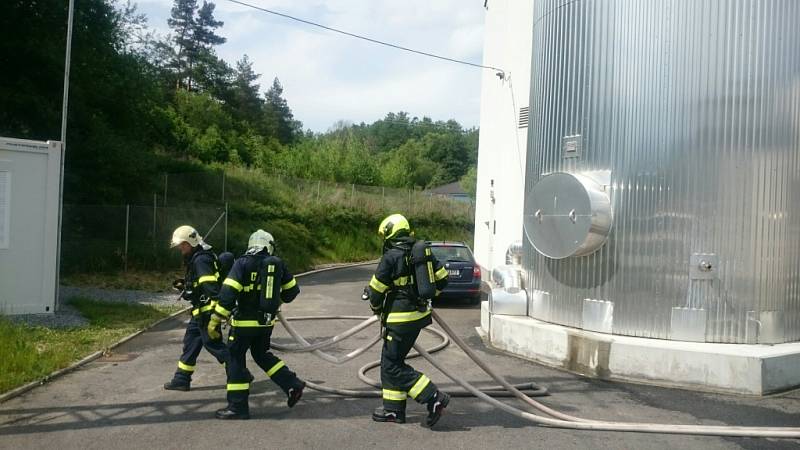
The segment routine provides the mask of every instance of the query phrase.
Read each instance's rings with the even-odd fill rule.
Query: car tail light
[[[476,279],[481,279],[481,271],[480,267],[476,265],[473,269],[473,278]]]

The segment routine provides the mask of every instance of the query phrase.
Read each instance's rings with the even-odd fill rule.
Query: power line
[[[376,44],[386,46],[400,50],[455,63],[485,69],[489,69],[497,71],[504,74],[504,70],[496,67],[483,65],[479,64],[447,57],[423,51],[417,50],[364,36],[334,28],[318,23],[254,5],[237,0],[225,0],[229,2],[285,18],[351,37],[367,41]]]

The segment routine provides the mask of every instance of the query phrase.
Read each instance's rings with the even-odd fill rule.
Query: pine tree
[[[294,119],[293,114],[287,102],[282,96],[283,92],[283,88],[276,76],[272,85],[265,95],[264,111],[263,116],[263,128],[268,135],[276,137],[280,143],[285,145],[293,143],[299,138],[302,133],[302,123]]]
[[[246,54],[236,64],[236,68],[235,77],[232,84],[232,93],[230,103],[234,114],[238,120],[256,123],[262,108],[264,101],[260,96],[260,85],[255,82],[261,76],[253,70],[252,63]]]
[[[177,87],[183,86],[191,90],[199,87],[208,90],[213,89],[220,84],[219,69],[225,66],[213,51],[213,47],[225,43],[226,39],[214,32],[224,24],[214,18],[215,3],[204,1],[202,6],[198,7],[197,0],[175,0],[168,23],[174,32],[173,39],[175,47],[171,68],[177,74]],[[199,79],[201,86],[194,86]]]
[[[198,11],[193,30],[193,39],[198,49],[211,49],[213,46],[220,45],[226,42],[226,38],[216,34],[215,30],[223,26],[224,22],[216,20],[214,17],[215,4],[213,3],[204,1],[202,6]]]
[[[191,57],[196,51],[194,47],[195,13],[198,7],[196,0],[174,0],[174,2],[168,24],[174,33],[172,39],[175,45],[175,49],[173,55],[173,60],[169,67],[176,73],[176,84],[179,88],[184,81],[187,88],[191,88],[190,69],[190,65]]]

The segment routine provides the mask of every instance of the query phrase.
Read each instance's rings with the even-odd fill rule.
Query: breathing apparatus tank
[[[413,267],[413,272],[416,283],[415,282],[418,297],[423,300],[432,300],[436,294],[436,290],[433,257],[429,242],[418,240],[413,245],[411,249],[411,263]]]
[[[259,305],[259,309],[264,312],[271,314],[276,314],[279,309],[282,302],[280,297],[281,291],[281,286],[280,282],[283,277],[283,267],[278,258],[271,256],[267,256],[262,260],[259,271],[260,282]]]

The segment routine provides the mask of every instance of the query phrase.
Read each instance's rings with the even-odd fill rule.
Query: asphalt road
[[[206,353],[201,354],[191,393],[164,391],[161,384],[170,379],[180,352],[185,317],[166,322],[119,348],[111,355],[0,406],[0,448],[118,449],[137,448],[364,448],[383,447],[406,448],[532,448],[565,449],[607,448],[620,449],[695,448],[799,448],[799,441],[658,435],[650,434],[573,431],[539,427],[511,416],[472,398],[455,398],[437,427],[430,431],[420,425],[426,413],[423,406],[409,402],[408,424],[378,424],[369,419],[372,409],[380,404],[379,399],[350,399],[309,391],[294,409],[286,408],[284,394],[262,374],[251,389],[251,421],[226,422],[213,419],[213,412],[225,404],[224,370]],[[479,323],[479,308],[448,302],[437,305],[439,312],[466,341],[513,383],[534,380],[548,387],[553,395],[542,400],[547,405],[580,417],[623,421],[785,426],[800,426],[800,395],[796,392],[768,398],[747,398],[590,380],[525,361],[486,348],[474,330]],[[368,307],[358,299],[375,266],[365,266],[316,274],[300,280],[301,294],[296,301],[284,307],[284,315],[368,314]],[[355,376],[358,367],[379,357],[377,347],[343,366],[335,366],[306,353],[280,355],[302,378],[334,387],[366,388]],[[472,381],[494,384],[453,345],[436,356]],[[356,323],[352,321],[297,322],[302,333],[312,341],[338,334]],[[454,386],[424,361],[418,359],[410,362],[444,388]],[[334,351],[345,352],[366,342],[377,331],[372,328],[341,344]],[[278,325],[275,341],[290,343],[288,336]],[[425,336],[422,341],[432,345],[436,339]],[[255,375],[257,366],[249,364]]]

